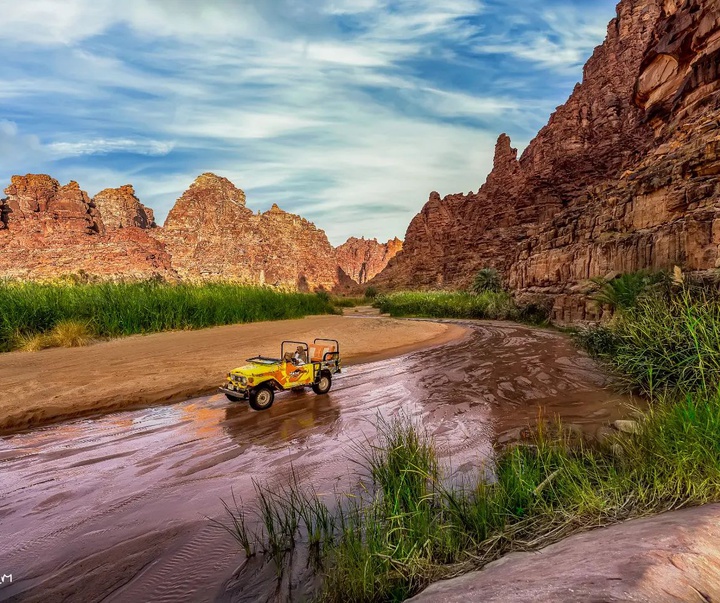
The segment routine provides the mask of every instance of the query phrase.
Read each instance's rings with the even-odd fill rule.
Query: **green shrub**
[[[642,296],[652,291],[656,291],[669,283],[669,276],[663,272],[652,273],[645,271],[623,274],[616,278],[608,281],[603,278],[592,279],[601,288],[593,296],[595,300],[602,304],[610,306],[613,310],[624,311],[635,307]]]
[[[372,286],[368,286],[365,290],[364,296],[369,299],[373,299],[377,297],[378,293],[379,293],[376,287]]]
[[[463,292],[399,292],[376,297],[375,304],[383,312],[395,317],[408,316],[439,318],[505,319],[516,318],[517,310],[511,296],[505,292],[486,292],[474,295]]]
[[[470,289],[472,293],[478,294],[486,292],[492,292],[497,293],[502,291],[502,280],[497,270],[493,268],[484,268],[479,271],[475,277]]]
[[[613,350],[599,356],[609,362],[630,387],[649,393],[656,391],[671,391],[688,392],[720,386],[720,300],[713,293],[685,288],[669,296],[653,295],[640,298],[636,306],[619,317],[611,327],[617,343]]]
[[[157,281],[98,283],[61,279],[50,283],[6,281],[0,283],[0,351],[7,351],[18,346],[18,342],[29,342],[36,336],[46,336],[62,322],[72,321],[86,325],[89,332],[98,337],[112,337],[169,330],[194,329],[219,325],[301,317],[312,314],[334,313],[334,309],[328,296],[279,291],[275,289],[217,282],[197,284],[170,284]]]
[[[592,357],[599,358],[608,358],[613,355],[618,345],[618,338],[613,330],[607,326],[601,325],[595,325],[577,332],[573,336],[579,345],[589,353]]]

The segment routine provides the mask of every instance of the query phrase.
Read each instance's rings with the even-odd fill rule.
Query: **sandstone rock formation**
[[[495,267],[502,271],[509,286],[518,292],[555,296],[554,319],[567,322],[599,318],[599,310],[582,295],[587,279],[613,272],[680,265],[689,270],[712,269],[719,265],[720,220],[720,6],[713,0],[622,0],[603,44],[597,48],[585,67],[583,79],[564,106],[560,107],[518,160],[507,135],[498,139],[493,170],[479,192],[441,197],[436,192],[408,227],[403,250],[373,282],[381,287],[466,287],[480,267]]]
[[[432,585],[407,603],[464,603],[470,601],[482,601],[486,603],[574,603],[580,601],[663,603],[717,601],[720,597],[720,505],[716,504],[670,512],[650,518],[634,520],[610,527],[575,535],[535,552],[512,553],[476,572]]]
[[[388,263],[402,248],[402,241],[397,238],[392,239],[385,243],[378,243],[377,239],[368,239],[351,237],[344,243],[336,248],[337,264],[347,276],[358,284],[364,284],[382,271]]]
[[[324,232],[305,219],[282,210],[276,205],[266,212],[256,214],[246,207],[245,193],[225,178],[207,173],[198,177],[170,211],[164,227],[156,227],[153,211],[141,203],[131,185],[103,190],[91,200],[75,181],[63,186],[48,175],[14,176],[6,192],[7,198],[0,200],[0,277],[43,278],[82,272],[104,278],[149,278],[222,279],[295,288],[302,290],[333,289],[351,291],[356,284],[338,266],[335,249],[331,246]],[[383,245],[368,241],[358,271],[375,275],[402,244],[396,240]]]
[[[263,214],[255,214],[245,206],[245,194],[225,178],[207,173],[200,176],[180,198],[170,212],[163,228],[157,231],[156,237],[164,242],[173,259],[173,265],[180,275],[186,278],[233,279],[260,284],[284,285],[305,290],[320,288],[331,289],[337,283],[337,268],[334,251],[324,232],[303,218],[283,211],[276,205]]]
[[[75,181],[63,186],[47,175],[13,176],[10,186],[5,190],[6,198],[0,201],[0,276],[22,278],[43,278],[83,272],[100,277],[118,277],[147,278],[158,275],[171,276],[170,258],[161,245],[140,228],[132,227],[119,230],[106,227],[95,204]]]
[[[109,188],[102,191],[93,197],[93,202],[102,216],[103,222],[107,228],[124,228],[133,226],[144,229],[156,227],[153,211],[142,204],[136,196],[132,185],[125,185],[115,189]]]

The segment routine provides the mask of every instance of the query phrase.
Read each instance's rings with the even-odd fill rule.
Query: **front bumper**
[[[242,398],[248,398],[248,389],[230,389],[226,386],[217,388],[219,392],[224,394]]]

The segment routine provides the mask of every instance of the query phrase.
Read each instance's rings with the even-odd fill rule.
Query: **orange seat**
[[[310,358],[312,362],[322,362],[326,353],[332,352],[336,352],[336,346],[329,344],[325,345],[319,344],[309,344],[309,352]]]

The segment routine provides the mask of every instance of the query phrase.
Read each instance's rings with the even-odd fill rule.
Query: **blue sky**
[[[4,189],[13,173],[49,173],[64,183],[74,178],[92,195],[104,188],[133,183],[141,200],[155,210],[160,224],[176,199],[198,174],[209,170],[229,178],[247,193],[250,208],[264,210],[274,202],[317,223],[336,245],[353,235],[386,239],[403,234],[432,189],[444,194],[478,189],[490,169],[496,136],[505,131],[522,150],[582,77],[582,65],[605,36],[608,21],[614,16],[614,0],[221,0],[210,2],[182,0],[0,0],[0,186]]]

